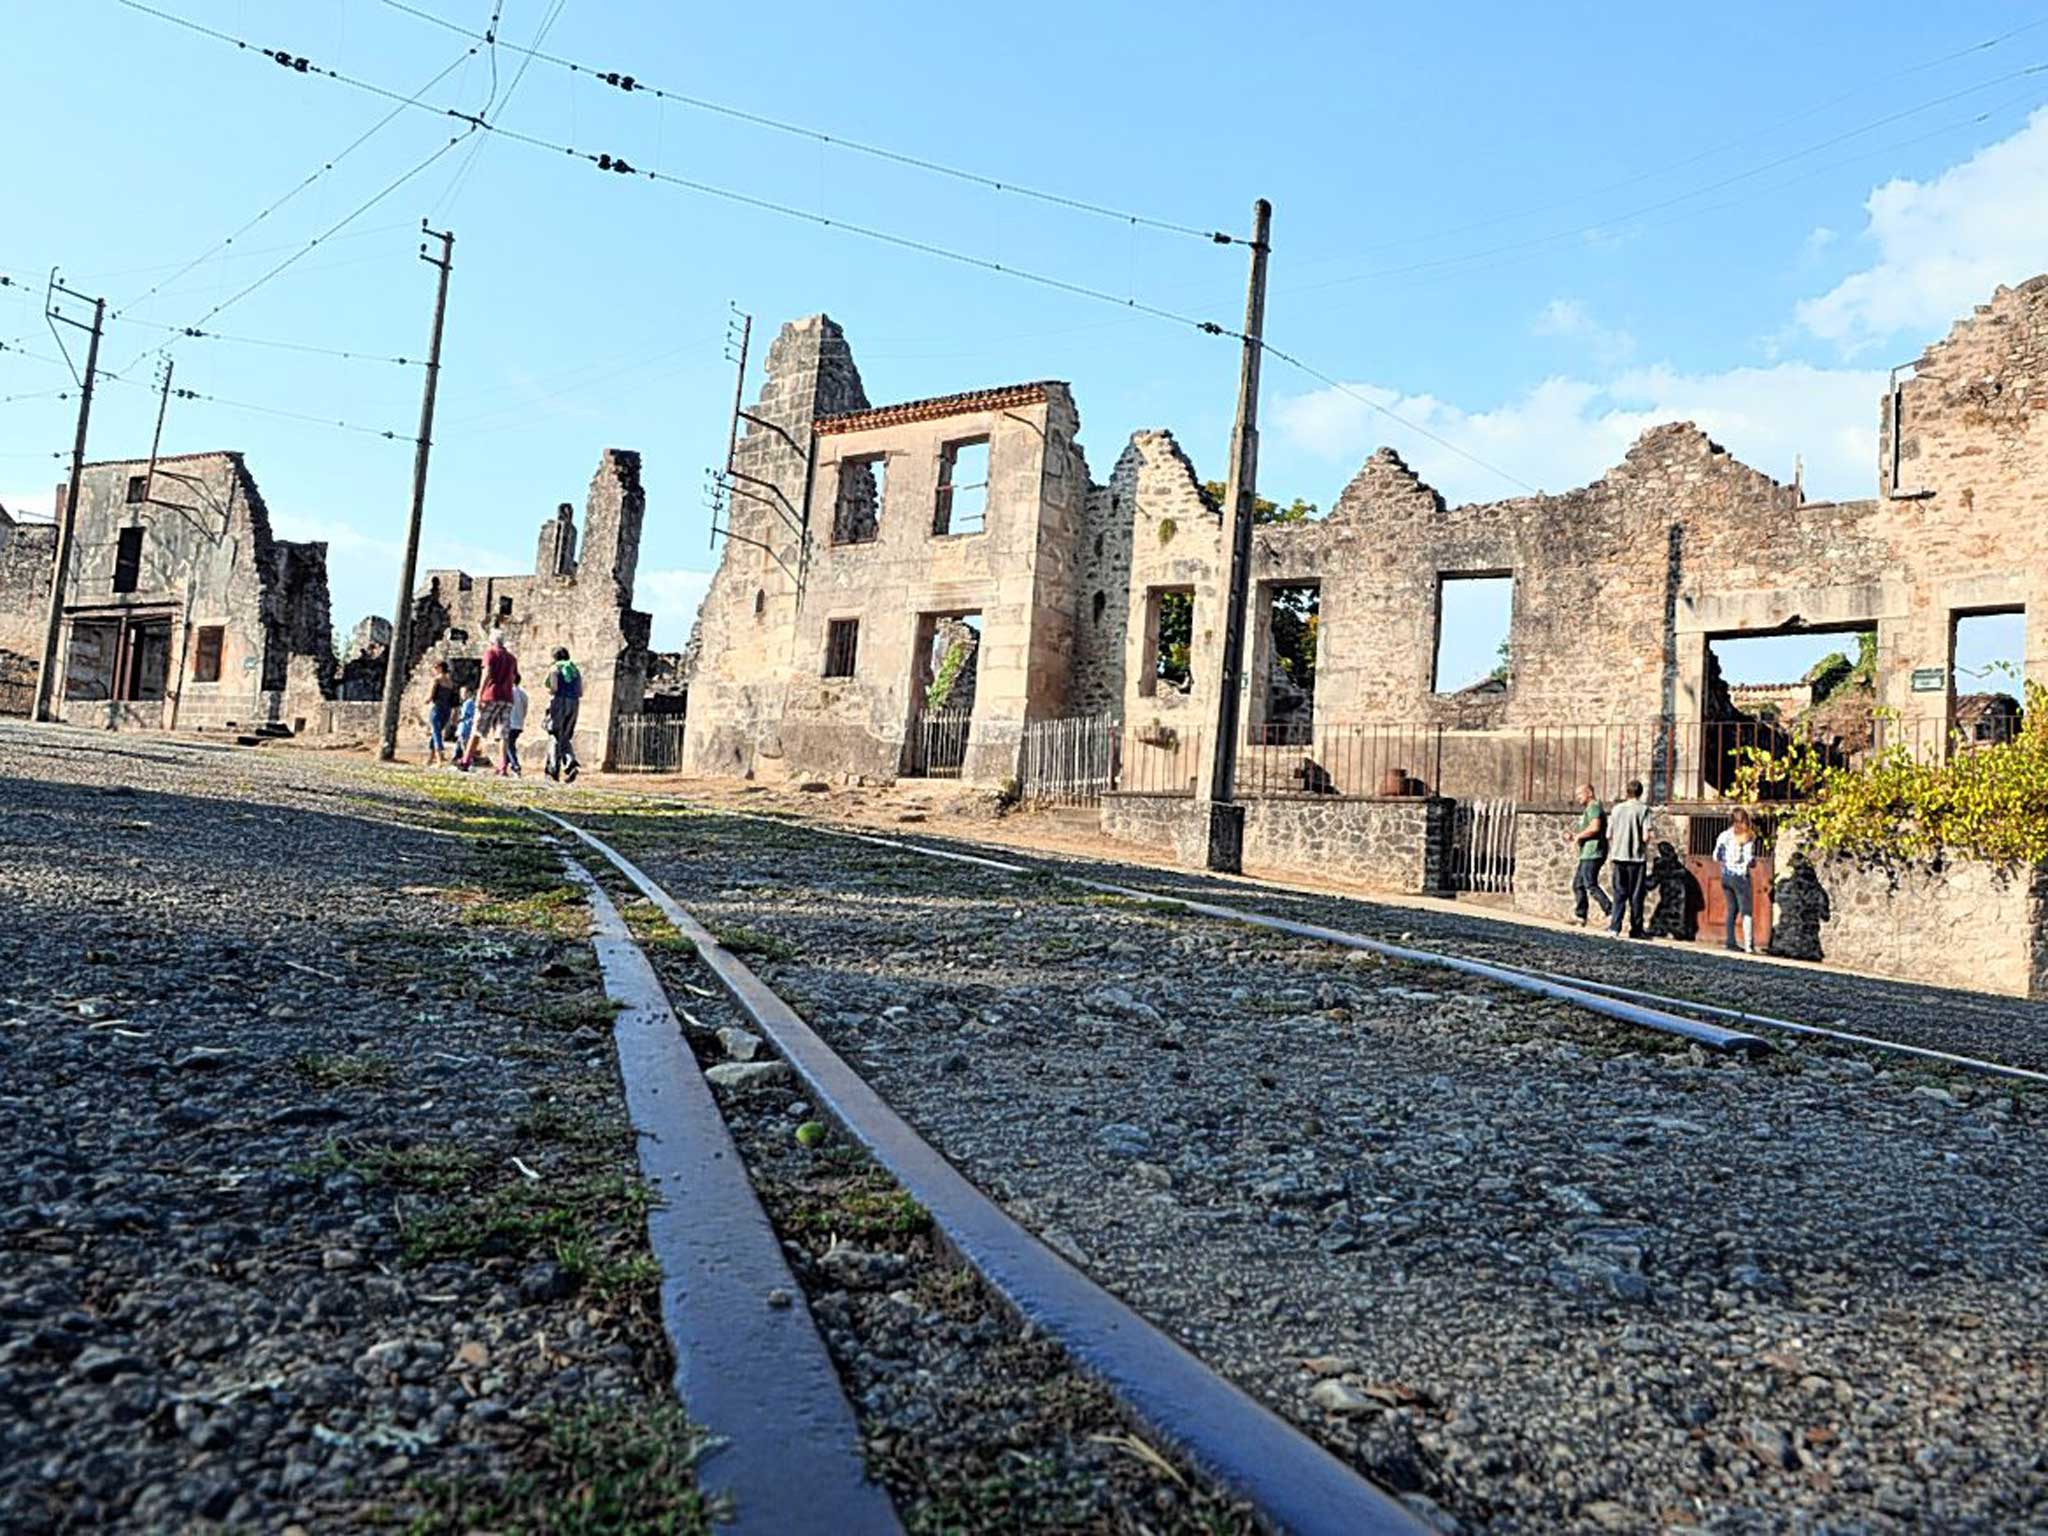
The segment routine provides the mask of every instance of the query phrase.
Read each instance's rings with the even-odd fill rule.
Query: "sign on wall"
[[[1915,692],[1939,692],[1945,690],[1947,683],[1946,669],[1941,667],[1915,668],[1911,674],[1911,689]]]

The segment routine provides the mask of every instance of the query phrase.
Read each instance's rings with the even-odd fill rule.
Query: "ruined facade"
[[[18,520],[0,506],[0,714],[26,715],[32,711],[34,690],[45,633],[48,598],[57,530],[54,524]]]
[[[1084,599],[1081,555],[1102,532],[1077,437],[1078,418],[1065,385],[1046,381],[871,408],[840,328],[819,315],[785,327],[768,354],[766,383],[736,450],[730,539],[699,616],[686,751],[689,772],[726,775],[840,773],[885,779],[928,770],[993,784],[1014,776],[1025,723],[1070,712]],[[949,701],[959,713],[958,669],[972,665],[970,724],[961,732],[935,718]],[[959,626],[975,632],[975,644],[959,643]]]
[[[435,660],[447,660],[459,683],[476,684],[483,652],[493,631],[502,629],[521,666],[535,713],[527,728],[538,733],[545,697],[540,685],[555,647],[566,646],[583,673],[585,689],[576,733],[578,754],[585,762],[610,764],[617,719],[639,710],[647,678],[651,616],[632,607],[645,505],[638,453],[607,449],[590,484],[580,536],[571,505],[563,504],[541,525],[533,574],[478,576],[454,569],[429,571],[414,599],[403,718],[409,722],[422,712]]]
[[[65,721],[80,724],[161,728],[300,729],[333,697],[335,666],[329,622],[325,545],[276,539],[258,485],[238,452],[212,452],[86,465],[81,480],[71,565],[66,581],[54,703]],[[32,673],[40,657],[55,548],[55,527],[11,524],[0,547],[0,664]]]
[[[1300,752],[1318,729],[1387,723],[1446,736],[1470,783],[1519,773],[1529,732],[1652,732],[1661,794],[1714,789],[1700,723],[1721,719],[1710,647],[1716,639],[1777,633],[1875,631],[1878,704],[1937,748],[1957,710],[1952,664],[1956,620],[1980,613],[2028,611],[2026,674],[2048,683],[2048,276],[1999,292],[1931,348],[1879,403],[1877,496],[1825,504],[1738,461],[1688,422],[1649,429],[1602,478],[1565,493],[1451,507],[1388,448],[1371,455],[1322,520],[1263,524],[1254,532],[1243,750]],[[933,626],[971,615],[979,630],[977,692],[964,773],[991,784],[1013,772],[1021,727],[1054,716],[1116,714],[1127,726],[1124,769],[1154,789],[1193,792],[1216,709],[1227,565],[1221,513],[1171,433],[1136,433],[1103,485],[1088,478],[1068,389],[1047,382],[870,408],[840,328],[818,316],[783,329],[736,457],[732,533],[696,634],[689,768],[711,774],[915,773]],[[1435,676],[1447,586],[1469,577],[1512,583],[1505,656],[1494,678],[1450,688]],[[987,444],[986,510],[970,532],[947,519],[953,463],[962,445]],[[1276,642],[1275,613],[1314,614],[1312,682]],[[1300,785],[1365,796],[1390,790],[1376,777]],[[1403,763],[1405,794],[1452,766]]]

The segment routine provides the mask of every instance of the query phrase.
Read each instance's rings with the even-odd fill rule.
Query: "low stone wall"
[[[1826,854],[1810,861],[1792,857],[1789,842],[1780,847],[1778,879],[1773,890],[1774,925],[1769,948],[1773,954],[1824,962],[1916,982],[2048,1000],[2048,866],[2008,870],[1977,861],[1951,860],[1936,868],[1923,864],[1886,868]]]
[[[1441,800],[1307,797],[1245,800],[1244,866],[1305,877],[1326,876],[1392,891],[1423,893],[1442,888],[1451,805]],[[1202,867],[1207,853],[1208,807],[1194,797],[1114,793],[1104,796],[1101,829],[1109,838],[1164,852],[1188,867]]]
[[[1103,795],[1100,826],[1105,838],[1168,854],[1184,866],[1200,868],[1205,864],[1207,849],[1207,818],[1205,805],[1193,797],[1114,792]]]
[[[1368,800],[1321,798],[1247,800],[1243,859],[1245,866],[1311,876],[1326,875],[1387,890],[1415,894],[1441,890],[1450,803],[1442,800],[1404,799]]]

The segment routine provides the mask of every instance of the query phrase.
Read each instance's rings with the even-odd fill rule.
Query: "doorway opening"
[[[1250,726],[1250,742],[1256,745],[1307,745],[1313,737],[1317,655],[1320,635],[1320,587],[1316,582],[1270,583],[1261,588],[1262,643],[1258,652],[1264,661],[1258,707]]]
[[[911,683],[911,714],[904,748],[902,772],[905,777],[956,778],[962,775],[977,691],[982,624],[980,612],[929,613],[920,616],[914,644]]]
[[[1966,751],[2013,740],[2023,730],[2025,709],[2024,666],[2026,647],[2026,616],[2023,607],[1959,612],[1953,615],[1950,638],[1951,738],[1958,750]]]

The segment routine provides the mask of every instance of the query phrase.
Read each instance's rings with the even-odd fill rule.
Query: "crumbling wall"
[[[492,633],[501,629],[520,666],[535,712],[546,706],[542,682],[556,647],[565,645],[583,673],[585,688],[577,732],[577,753],[587,763],[609,763],[618,717],[638,711],[646,684],[651,616],[631,608],[645,508],[638,453],[611,448],[603,454],[586,496],[581,558],[572,557],[579,539],[572,521],[565,523],[559,510],[542,525],[533,575],[475,576],[456,570],[430,571],[414,601],[402,717],[409,722],[422,721],[435,661],[447,661],[460,682],[473,683]]]
[[[2048,686],[2048,274],[1997,291],[1924,352],[1895,393],[1881,403],[1877,447],[1880,496],[1872,523],[1897,557],[1910,590],[1890,647],[1880,634],[1880,702],[1899,711],[1908,725],[1941,727],[1951,707],[1952,690],[1914,691],[1911,670],[1949,665],[1950,628],[1957,614],[2020,607],[2026,609],[2025,676]]]
[[[324,545],[277,542],[259,488],[239,453],[211,452],[143,460],[88,464],[81,479],[57,690],[62,716],[73,723],[243,729],[307,716],[330,696],[333,670]],[[108,626],[159,620],[171,625],[163,701],[118,706],[108,697],[112,676]],[[140,535],[133,590],[115,591],[122,537],[127,529]],[[217,678],[201,678],[199,631],[221,629]]]
[[[55,525],[18,522],[0,507],[0,714],[27,714],[33,709],[33,691],[46,629],[48,599],[56,536]]]
[[[693,629],[689,680],[692,716],[683,747],[687,771],[708,776],[779,777],[789,771],[781,730],[788,679],[797,659],[797,574],[804,561],[800,536],[811,488],[814,420],[864,408],[869,403],[842,330],[825,315],[816,315],[784,325],[767,352],[762,385],[735,448],[734,467],[740,478],[724,514],[730,531]],[[812,538],[820,546],[830,538],[829,506],[823,521],[812,523]]]
[[[1159,777],[1143,759],[1149,755],[1171,763],[1199,762],[1211,747],[1225,604],[1221,514],[1206,493],[1191,461],[1169,431],[1144,431],[1133,435],[1111,476],[1110,491],[1130,517],[1126,604],[1129,620],[1124,640],[1122,716],[1126,727],[1124,747],[1127,781],[1147,785]],[[1190,674],[1184,689],[1157,676],[1156,615],[1159,593],[1169,590],[1191,592],[1193,602]]]

